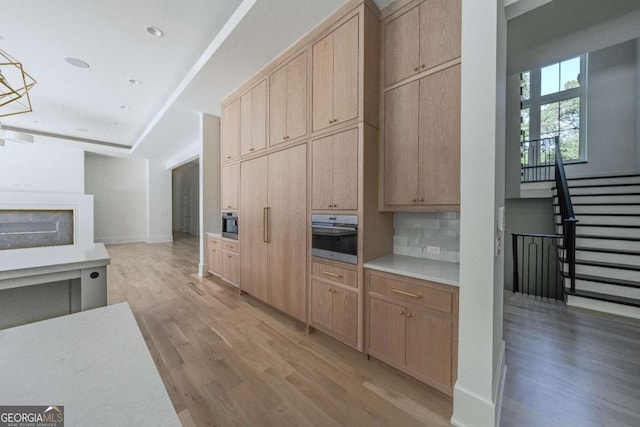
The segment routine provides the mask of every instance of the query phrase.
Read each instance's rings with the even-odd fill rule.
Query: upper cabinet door
[[[239,163],[237,163],[222,167],[222,210],[238,210],[238,205],[239,181],[240,175],[240,166]]]
[[[222,162],[227,161],[237,158],[240,152],[240,100],[238,98],[222,109],[221,158]]]
[[[359,31],[358,16],[354,16],[331,33],[316,43],[313,47],[313,131],[317,131],[358,117],[359,86],[358,79],[359,57]]]
[[[384,155],[383,177],[384,205],[388,206],[401,205],[416,205],[418,197],[419,149],[419,81],[415,81],[385,92],[384,143]]]
[[[460,201],[460,101],[461,69],[460,64],[420,79],[420,148],[419,161],[420,165],[419,178],[419,203],[427,205],[458,205]]]
[[[419,6],[420,8],[420,66],[424,69],[428,69],[460,56],[461,52],[461,0],[427,0]]]
[[[359,168],[358,157],[358,132],[356,128],[351,130],[333,135],[333,208],[341,210],[356,210],[358,207],[358,172]]]
[[[266,80],[263,81],[246,93],[240,97],[241,123],[240,143],[241,149],[241,156],[266,148]]]
[[[415,74],[420,71],[420,11],[419,7],[415,7],[407,12],[389,22],[385,25],[384,32],[385,78],[385,84],[389,85]]]
[[[269,81],[269,127],[270,138],[269,145],[273,146],[307,134],[307,53],[303,52],[283,67],[271,74]]]
[[[333,209],[333,136],[329,136],[316,140],[312,142],[312,209],[317,210]]]
[[[334,124],[341,123],[358,117],[358,92],[359,42],[358,38],[359,32],[358,16],[355,16],[335,30],[333,42],[334,59],[333,116]]]
[[[333,88],[334,84],[333,43],[334,36],[332,32],[315,44],[312,51],[313,61],[312,69],[313,77],[312,89],[313,93],[312,97],[313,129],[315,131],[325,128],[331,125],[333,121]]]

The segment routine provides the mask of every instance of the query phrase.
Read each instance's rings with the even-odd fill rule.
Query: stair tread
[[[577,233],[576,238],[598,239],[611,240],[635,241],[640,241],[640,238],[635,237],[617,236],[590,235],[578,234]]]
[[[606,179],[621,178],[636,177],[640,177],[640,174],[636,173],[630,173],[628,174],[611,175],[597,176],[581,177],[567,178],[567,181],[592,180],[593,179]]]
[[[622,279],[589,275],[583,274],[576,274],[576,280],[580,280],[593,282],[607,284],[616,285],[625,287],[640,288],[640,282],[638,282]],[[568,278],[568,274],[562,273],[562,277]]]
[[[578,265],[583,265],[599,267],[608,268],[627,270],[640,271],[640,265],[636,265],[615,263],[607,262],[603,261],[587,260],[577,260],[574,262]],[[564,263],[567,262],[566,258],[559,259]]]
[[[640,256],[640,251],[626,250],[620,249],[600,248],[580,247],[576,247],[576,251],[580,251],[597,252],[615,254]],[[564,246],[560,246],[558,247],[564,249]]]
[[[581,297],[609,302],[638,307],[640,307],[640,300],[632,298],[625,297],[612,295],[590,291],[582,290],[576,290],[573,292],[569,290],[565,290],[565,294]]]
[[[626,228],[635,229],[640,228],[640,225],[636,225],[614,224],[610,224],[588,223],[582,223],[578,222],[575,224],[579,227],[594,227],[615,228]]]
[[[608,196],[606,197],[613,196],[640,196],[640,192],[624,193],[612,193],[608,192],[610,193],[599,193],[577,194],[572,194],[571,197],[599,197]],[[557,198],[557,195],[552,196]]]
[[[591,188],[597,188],[604,187],[602,188],[611,187],[617,187],[636,186],[640,186],[640,182],[632,182],[630,183],[621,183],[601,184],[579,185],[570,185],[568,189]],[[556,189],[556,186],[551,189]]]
[[[640,213],[576,213],[575,215],[576,217],[583,216],[604,216],[623,217],[640,217]],[[555,215],[560,215],[559,213],[555,213]]]
[[[574,206],[640,206],[640,203],[636,202],[598,202],[576,203],[572,202],[573,207]],[[559,206],[559,204],[557,203],[553,203],[553,206]]]

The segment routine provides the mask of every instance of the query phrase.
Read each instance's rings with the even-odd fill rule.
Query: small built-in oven
[[[336,260],[353,264],[357,264],[358,228],[358,219],[357,215],[341,215],[313,214],[311,227],[312,231],[312,255],[314,256]]]
[[[238,217],[237,213],[233,212],[222,212],[222,236],[228,238],[238,240]]]

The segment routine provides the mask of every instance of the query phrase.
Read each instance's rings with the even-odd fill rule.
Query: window
[[[521,73],[521,137],[523,142],[547,138],[559,137],[559,142],[564,162],[586,161],[585,142],[585,130],[583,126],[584,120],[586,93],[586,55],[582,55],[537,69]]]

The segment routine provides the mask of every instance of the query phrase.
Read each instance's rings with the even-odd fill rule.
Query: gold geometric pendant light
[[[29,90],[37,83],[29,74],[24,71],[22,64],[5,52],[0,49],[0,117],[24,113],[33,111],[32,110],[29,94]]]

